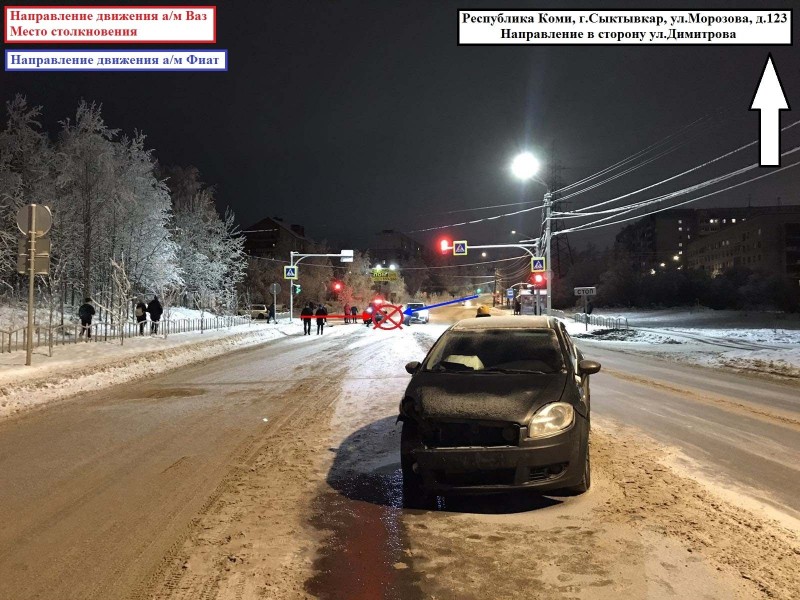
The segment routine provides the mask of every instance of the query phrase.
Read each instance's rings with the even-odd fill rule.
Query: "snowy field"
[[[800,378],[800,330],[776,328],[716,328],[682,327],[635,328],[614,331],[595,326],[589,326],[588,332],[584,324],[566,319],[567,328],[574,337],[625,352],[643,353],[668,359],[711,367],[723,368],[775,377],[793,379]],[[652,321],[662,323],[666,322],[662,316]],[[637,322],[648,322],[643,318]],[[679,318],[667,322],[675,323]]]

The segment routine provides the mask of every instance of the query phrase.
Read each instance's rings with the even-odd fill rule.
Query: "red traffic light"
[[[447,254],[450,250],[452,248],[452,244],[450,240],[444,239],[443,238],[440,242],[440,249],[442,254]]]
[[[545,274],[541,273],[532,273],[529,279],[530,283],[536,288],[541,288],[546,286],[547,280]]]
[[[343,285],[341,282],[337,281],[333,283],[333,290],[337,292],[341,291],[343,289]]]

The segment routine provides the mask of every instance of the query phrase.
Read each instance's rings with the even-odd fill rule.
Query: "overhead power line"
[[[560,188],[554,191],[561,193],[590,182],[602,176],[639,159],[651,151],[670,143],[673,138],[677,137],[707,119],[707,117],[701,117],[675,133],[657,142],[619,162],[581,180]],[[700,132],[696,132],[690,137],[633,166],[618,174],[614,175],[583,189],[561,197],[568,198],[593,189],[644,166],[678,149],[686,144]]]
[[[715,163],[731,156],[759,142],[760,140],[756,139],[742,146],[701,164],[671,176],[658,182],[620,196],[588,206],[568,212],[558,213],[554,211],[553,216],[560,216],[564,218],[574,218],[584,216],[579,213],[584,213],[588,216],[604,213],[602,211],[587,213],[592,209],[606,205],[654,188]],[[800,119],[780,129],[783,131],[790,129],[800,124]],[[618,212],[620,208],[608,210],[608,212]],[[621,207],[621,209],[625,209],[629,207]],[[663,197],[670,197],[668,194]]]
[[[622,215],[616,215],[578,226],[557,233],[560,234],[569,232],[586,230],[615,225],[633,220],[637,220],[644,217],[661,212],[679,207],[741,186],[776,174],[780,172],[794,167],[800,165],[800,161],[770,171],[762,175],[755,177],[749,179],[698,197],[652,211],[618,220],[609,222],[602,222]],[[797,147],[781,155],[783,156],[799,151],[800,147]],[[636,207],[624,212],[630,212],[642,207]],[[745,170],[750,170],[751,166]]]

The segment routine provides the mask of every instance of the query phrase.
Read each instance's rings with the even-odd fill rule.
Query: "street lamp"
[[[539,161],[529,152],[523,152],[516,156],[512,162],[511,169],[514,176],[521,180],[528,180],[533,178],[539,170]]]
[[[514,158],[511,165],[511,169],[514,176],[523,181],[533,180],[545,186],[547,190],[544,197],[544,221],[545,229],[543,239],[545,246],[546,288],[546,302],[547,314],[550,315],[552,310],[552,294],[551,243],[551,210],[552,206],[550,189],[548,185],[536,176],[539,169],[539,162],[530,152],[523,152]],[[537,242],[537,249],[541,248]]]
[[[487,253],[486,252],[482,252],[481,255],[481,256],[485,258],[487,255]]]
[[[395,264],[390,264],[389,266],[389,270],[391,271],[395,271],[397,269],[397,265]]]

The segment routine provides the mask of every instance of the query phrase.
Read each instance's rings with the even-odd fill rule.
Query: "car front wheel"
[[[426,509],[435,507],[435,497],[425,491],[421,476],[413,470],[414,460],[412,451],[422,445],[417,425],[409,421],[404,421],[401,436],[401,467],[403,479],[403,503],[406,508]]]
[[[589,490],[591,486],[591,474],[590,455],[587,441],[586,451],[584,459],[584,466],[582,480],[576,485],[565,489],[568,493],[577,495],[582,494]]]

